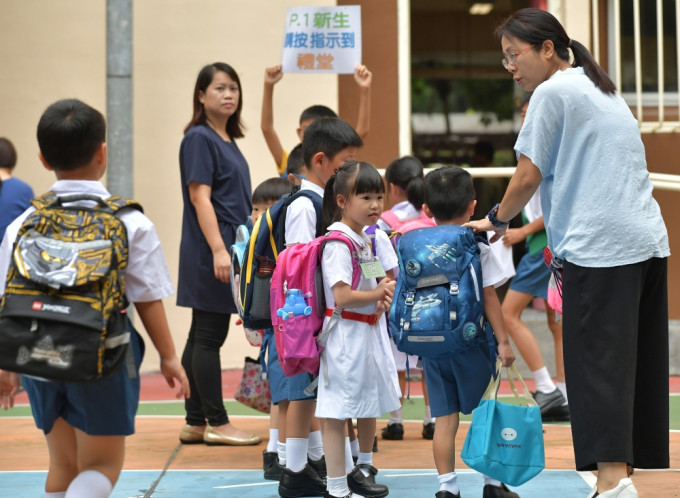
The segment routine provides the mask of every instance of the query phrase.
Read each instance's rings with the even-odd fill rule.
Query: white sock
[[[285,468],[286,464],[286,444],[277,441],[277,452],[280,465],[284,466]]]
[[[351,451],[352,457],[358,457],[360,450],[358,438],[356,436],[354,440],[350,441]]]
[[[483,474],[484,482],[485,485],[492,485],[497,487],[501,487],[501,482],[488,476]]]
[[[447,491],[455,495],[455,494],[459,493],[459,488],[457,484],[457,476],[455,472],[456,471],[445,474],[440,475],[437,477],[440,487],[439,491]]]
[[[425,412],[423,422],[426,425],[434,421],[432,420],[430,405],[425,405]]]
[[[358,457],[357,464],[357,465],[362,464],[367,464],[372,466],[372,452],[366,453],[364,453],[360,452]],[[368,469],[362,469],[364,468],[360,469],[364,475],[364,476],[368,476],[370,473]]]
[[[269,431],[269,438],[266,451],[269,452],[276,452],[277,450],[278,438],[279,434],[279,430],[277,429],[270,428]]]
[[[568,404],[568,399],[567,394],[566,383],[564,382],[557,382],[556,385],[559,390],[560,388],[560,390],[563,395],[565,399],[565,404]]]
[[[64,495],[64,498],[108,498],[112,492],[113,486],[110,480],[103,474],[94,470],[86,470],[77,475],[70,484]]]
[[[351,445],[348,435],[345,439],[345,456],[346,474],[349,474],[353,470],[354,466],[354,462],[352,458]],[[340,496],[345,496],[344,494]]]
[[[316,461],[320,460],[324,456],[322,434],[320,430],[309,433],[309,443],[307,451],[307,455],[311,460]]]
[[[344,497],[350,493],[348,485],[346,475],[341,477],[335,478],[327,477],[327,487],[328,493],[334,497]]]
[[[62,492],[45,492],[44,497],[45,498],[64,498],[66,492],[64,491],[60,491]]]
[[[402,407],[400,407],[400,408],[391,412],[390,413],[390,417],[387,425],[391,425],[397,423],[401,423],[403,422],[402,413]]]
[[[286,438],[286,467],[295,472],[301,472],[307,464],[307,453],[309,441],[307,438]]]
[[[541,368],[532,372],[536,385],[536,390],[545,393],[552,393],[556,388],[556,386],[552,380],[546,366]]]

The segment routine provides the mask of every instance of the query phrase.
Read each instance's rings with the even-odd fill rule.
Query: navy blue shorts
[[[495,368],[495,360],[491,360],[489,345],[485,340],[478,345],[463,352],[451,354],[445,357],[429,358],[423,357],[422,362],[430,403],[432,417],[444,416],[459,412],[466,414],[471,413],[477,406],[488,385]]]
[[[271,336],[268,343],[268,350],[267,369],[271,395],[272,403],[277,404],[288,399],[288,379],[285,375],[279,363],[275,340],[272,332]]]
[[[304,391],[310,384],[313,380],[313,376],[307,373],[302,373],[288,378],[288,397],[289,401],[314,400],[316,399],[316,389],[312,396],[308,396]]]
[[[521,259],[517,267],[515,276],[511,281],[509,289],[547,300],[547,290],[550,277],[550,271],[544,260],[542,252],[531,254],[527,252]]]
[[[61,417],[70,425],[90,435],[97,436],[126,436],[134,433],[134,421],[138,406],[140,390],[139,368],[144,354],[144,342],[137,332],[132,328],[131,343],[137,374],[136,379],[130,379],[125,364],[118,374],[106,379],[80,383],[43,381],[22,375],[23,385],[28,395],[34,419],[37,427],[47,434],[51,431],[57,418]]]

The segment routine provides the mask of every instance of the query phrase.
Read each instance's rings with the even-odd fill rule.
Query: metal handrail
[[[511,177],[514,173],[516,168],[510,166],[506,167],[464,167],[474,177],[487,178],[498,177]],[[649,176],[652,183],[655,188],[663,190],[667,190],[680,191],[680,175],[656,173],[649,172]],[[379,172],[384,176],[385,170],[380,168]],[[434,165],[437,166],[445,166],[445,164]],[[426,175],[429,168],[425,168]]]

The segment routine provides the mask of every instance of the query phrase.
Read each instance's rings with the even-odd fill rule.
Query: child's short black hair
[[[303,121],[310,120],[314,120],[331,117],[336,119],[338,116],[333,110],[325,106],[321,105],[314,105],[307,108],[301,113],[299,121],[301,125]]]
[[[322,152],[330,159],[333,159],[339,152],[348,147],[362,147],[363,141],[352,127],[347,123],[339,118],[323,118],[315,121],[309,125],[305,131],[302,143],[302,147],[304,162],[307,167],[311,168],[312,159],[315,154]]]
[[[303,144],[299,143],[290,151],[287,162],[286,172],[289,174],[295,174],[299,173],[301,169],[305,166],[302,150],[302,145]]]
[[[252,203],[254,204],[275,202],[279,200],[282,196],[291,192],[292,185],[287,179],[278,177],[265,180],[256,187],[252,195]]]
[[[63,99],[54,103],[47,108],[40,118],[37,129],[37,138],[41,154],[49,166],[55,170],[70,171],[88,165],[92,160],[96,152],[106,140],[106,121],[100,112],[79,100],[75,99]]]
[[[436,169],[426,175],[424,180],[425,184],[424,200],[437,222],[448,221],[464,215],[471,201],[475,200],[475,193],[471,176],[469,172],[459,167],[452,166]]]
[[[9,168],[11,169],[15,167],[17,159],[16,151],[12,143],[9,139],[0,136],[0,168]]]

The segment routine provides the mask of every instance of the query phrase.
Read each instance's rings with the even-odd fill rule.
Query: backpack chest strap
[[[381,315],[377,313],[371,314],[365,314],[342,310],[340,316],[344,319],[356,321],[366,323],[372,326],[376,325]],[[330,308],[326,308],[326,316],[330,317],[333,315],[334,309]]]

